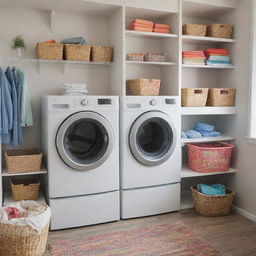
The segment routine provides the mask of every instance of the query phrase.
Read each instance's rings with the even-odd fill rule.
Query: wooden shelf
[[[168,66],[172,66],[177,64],[173,62],[154,62],[138,61],[128,61],[127,59],[126,63],[129,64],[148,65],[153,65]]]
[[[17,202],[12,199],[12,196],[10,192],[4,192],[3,202],[3,206],[9,205],[9,204],[13,203]],[[46,201],[44,196],[42,192],[40,192],[39,197],[40,198],[36,201],[40,203],[45,203]]]
[[[189,139],[181,139],[181,143],[183,144],[190,143],[194,143],[207,142],[211,142],[226,141],[230,141],[235,140],[235,138],[230,136],[226,136],[222,135],[224,136],[212,137],[206,137],[193,139],[187,138]]]
[[[200,177],[206,176],[221,175],[235,173],[238,171],[235,169],[230,169],[229,171],[225,172],[206,173],[203,173],[195,172],[191,170],[186,167],[183,167],[181,171],[181,178],[185,178]]]
[[[205,65],[194,65],[182,64],[182,67],[185,68],[197,68],[212,69],[234,69],[235,67],[231,65],[230,66],[226,65],[215,66]]]
[[[200,36],[182,35],[182,39],[183,43],[210,43],[235,43],[236,41],[237,40],[231,39],[221,38],[201,36]]]
[[[237,108],[235,107],[182,107],[181,110],[181,114],[184,115],[233,115],[237,114]]]
[[[176,38],[179,36],[176,34],[160,33],[150,32],[136,31],[130,30],[126,30],[125,33],[128,36],[133,37],[137,37],[154,38]]]
[[[17,173],[11,174],[6,172],[8,171],[5,169],[3,170],[2,175],[4,177],[18,176],[33,175],[39,175],[46,174],[47,172],[47,170],[43,168],[42,170],[38,172],[33,172],[21,173]]]

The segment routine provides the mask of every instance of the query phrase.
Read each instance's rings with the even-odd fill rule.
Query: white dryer
[[[121,99],[120,119],[121,127],[120,142],[121,164],[121,219],[152,215],[179,210],[180,205],[180,194],[181,150],[180,140],[181,120],[178,97],[166,97],[162,96],[152,97],[148,96],[144,97],[140,96],[126,96]]]
[[[48,170],[49,202],[52,211],[51,228],[53,230],[94,224],[112,221],[120,219],[119,186],[119,102],[118,97],[112,96],[48,96],[42,99],[42,128],[43,134],[42,138],[44,153]]]

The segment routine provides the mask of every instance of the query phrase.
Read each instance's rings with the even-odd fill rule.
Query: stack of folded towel
[[[181,137],[184,138],[193,138],[210,137],[216,137],[221,135],[221,133],[217,131],[215,131],[215,126],[213,125],[208,124],[204,123],[196,123],[193,130],[188,130],[184,132],[182,132]]]
[[[69,84],[65,83],[63,86],[63,95],[74,95],[87,94],[88,92],[87,93],[87,88],[86,84]]]
[[[205,52],[207,59],[206,61],[207,65],[214,66],[221,66],[219,65],[226,66],[230,66],[231,64],[231,59],[228,51],[224,49],[207,49]]]
[[[155,23],[151,21],[140,19],[133,19],[129,26],[130,31],[131,30],[140,31],[148,32],[165,33],[170,33],[170,26],[166,24],[163,24]]]
[[[155,24],[151,21],[140,19],[134,19],[130,24],[129,29],[131,30],[140,31],[149,32],[153,32],[154,25]]]
[[[184,51],[182,52],[183,64],[194,65],[205,65],[205,62],[206,58],[204,52],[205,51]]]
[[[162,24],[156,23],[155,22],[153,32],[162,33],[170,33],[170,26],[166,24]]]
[[[226,190],[224,185],[220,184],[208,185],[202,184],[198,184],[197,186],[197,190],[202,193],[206,195],[215,196],[220,195],[224,195],[226,194]]]

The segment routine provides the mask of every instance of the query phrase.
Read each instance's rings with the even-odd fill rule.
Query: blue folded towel
[[[193,130],[187,130],[185,133],[188,139],[189,138],[201,138],[202,137],[201,133],[198,132]]]
[[[210,185],[211,186],[203,184],[198,184],[197,187],[198,191],[206,195],[214,196],[217,195],[225,195],[226,193],[225,186],[220,184]]]
[[[215,127],[216,126],[204,123],[199,123],[201,122],[197,123],[196,123],[194,127],[194,130],[198,132],[204,131],[209,132],[210,132],[214,131]]]
[[[200,132],[203,137],[217,137],[221,135],[221,133],[217,131],[213,131],[209,132],[205,131],[202,131]]]
[[[182,131],[181,134],[181,138],[186,139],[184,138],[188,138],[187,137],[186,133]]]
[[[82,37],[73,37],[75,38],[70,38],[62,40],[61,43],[66,44],[87,44],[86,40]]]

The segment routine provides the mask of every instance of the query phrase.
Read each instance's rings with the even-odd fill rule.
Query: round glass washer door
[[[56,139],[56,147],[59,155],[63,162],[73,169],[80,171],[85,171],[89,170],[94,169],[102,164],[107,159],[111,152],[113,147],[114,136],[112,128],[108,121],[104,117],[97,113],[88,111],[86,112],[79,112],[72,115],[67,118],[60,126],[57,132]]]
[[[130,130],[129,139],[130,149],[133,155],[137,161],[144,165],[149,166],[154,166],[159,165],[165,162],[172,154],[176,145],[177,135],[173,122],[169,116],[162,112],[158,111],[151,111],[143,114],[136,119],[132,126]]]

